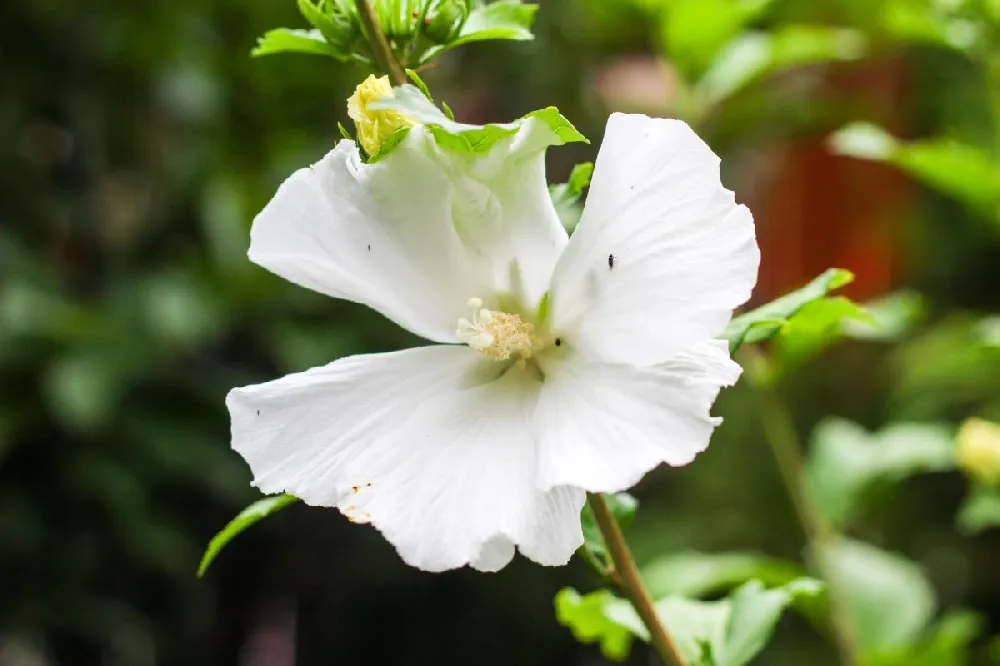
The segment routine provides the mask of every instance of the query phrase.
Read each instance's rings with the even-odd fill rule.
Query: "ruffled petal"
[[[613,114],[598,156],[583,216],[554,273],[550,302],[554,329],[565,341],[596,361],[649,365],[662,362],[694,343],[719,336],[730,319],[733,309],[747,300],[756,281],[759,258],[752,216],[720,182],[718,157],[684,122],[636,115]]]
[[[249,259],[297,284],[334,297],[365,303],[421,337],[440,342],[453,342],[457,318],[467,315],[467,299],[477,297],[493,308],[498,299],[512,296],[527,308],[534,307],[547,289],[553,268],[568,239],[546,190],[544,163],[545,147],[562,141],[547,123],[531,116],[494,140],[487,151],[470,154],[439,146],[438,129],[417,125],[385,158],[365,165],[352,141],[343,141],[317,164],[292,174],[253,223]]]
[[[677,355],[667,363],[646,367],[596,362],[573,363],[570,359],[548,368],[535,417],[535,430],[539,440],[539,482],[542,489],[568,485],[581,487],[592,492],[616,492],[633,486],[650,470],[662,463],[677,466],[685,465],[707,447],[712,432],[722,419],[710,416],[711,406],[722,387],[734,384],[741,372],[741,367],[730,359],[726,342],[709,341],[697,344]]]
[[[496,380],[496,364],[466,347],[434,346],[392,353],[344,358],[326,366],[259,385],[235,389],[226,397],[232,420],[233,447],[249,462],[257,486],[266,493],[290,492],[310,504],[336,506],[353,521],[373,523],[395,547],[408,564],[437,572],[469,564],[483,570],[498,570],[511,559],[516,545],[529,558],[546,565],[564,564],[582,541],[579,513],[585,498],[582,490],[569,488],[537,489],[537,447],[529,426],[541,383],[524,373],[511,372]]]

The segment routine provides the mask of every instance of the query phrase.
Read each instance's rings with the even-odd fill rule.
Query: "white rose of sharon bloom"
[[[615,113],[608,122],[582,219],[569,239],[549,199],[544,172],[545,149],[581,136],[552,108],[507,125],[471,126],[450,122],[410,86],[403,86],[394,98],[417,123],[387,154],[364,164],[355,143],[344,140],[316,164],[292,174],[253,223],[249,259],[302,287],[367,305],[436,345],[396,352],[354,356],[267,383],[235,389],[228,394],[233,446],[250,464],[256,486],[266,493],[292,493],[311,505],[335,506],[354,521],[374,524],[408,564],[433,572],[468,565],[491,572],[506,566],[516,550],[543,565],[564,565],[582,542],[580,514],[587,492],[626,490],[658,464],[685,465],[704,449],[718,420],[708,413],[720,388],[735,383],[741,371],[718,336],[755,285],[759,259],[752,216],[720,182],[718,159],[684,122]]]

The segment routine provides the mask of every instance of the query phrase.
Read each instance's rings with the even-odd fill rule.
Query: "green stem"
[[[380,70],[388,75],[393,86],[399,86],[405,84],[407,80],[403,69],[394,55],[379,22],[370,0],[354,0],[376,63]]]
[[[803,450],[787,407],[774,388],[772,368],[767,358],[754,347],[746,346],[740,350],[740,356],[750,382],[758,392],[761,408],[761,417],[765,435],[783,482],[807,541],[814,564],[821,577],[827,582],[830,611],[830,629],[842,666],[857,666],[859,653],[855,631],[842,596],[834,585],[827,553],[828,546],[840,537],[825,519],[807,492],[803,481],[805,465]]]
[[[687,662],[683,658],[657,615],[651,598],[642,581],[633,558],[620,529],[606,502],[600,494],[588,493],[588,500],[614,565],[615,580],[620,590],[633,606],[649,632],[651,644],[667,666],[687,666]]]

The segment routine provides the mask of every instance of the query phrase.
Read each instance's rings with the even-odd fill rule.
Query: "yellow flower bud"
[[[989,485],[1000,485],[1000,425],[976,418],[966,420],[959,430],[957,437],[959,463],[966,473],[980,482]]]
[[[369,105],[382,99],[394,97],[388,75],[380,78],[371,75],[359,85],[347,103],[348,114],[355,124],[357,131],[357,139],[369,155],[376,155],[383,144],[398,128],[411,127],[418,123],[415,119],[403,113],[385,109],[370,109]]]

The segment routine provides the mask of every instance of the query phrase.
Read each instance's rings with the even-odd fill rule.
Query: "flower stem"
[[[356,7],[361,20],[373,55],[380,70],[388,75],[393,86],[399,86],[405,84],[407,80],[404,71],[393,53],[376,15],[370,0],[355,0]]]
[[[827,551],[829,545],[840,537],[823,516],[807,492],[803,482],[805,463],[800,442],[787,406],[774,389],[772,368],[767,358],[754,347],[746,346],[739,351],[749,381],[758,392],[761,408],[761,417],[766,439],[771,450],[787,493],[806,538],[814,565],[822,578],[827,582],[830,612],[830,629],[842,666],[857,666],[859,652],[855,632],[843,597],[833,583]]]
[[[636,565],[619,526],[603,497],[596,493],[588,493],[588,500],[593,511],[596,522],[603,536],[614,566],[615,575],[614,579],[623,594],[633,606],[649,632],[651,644],[667,666],[687,666],[687,662],[683,658],[657,615],[652,601],[641,579]]]

